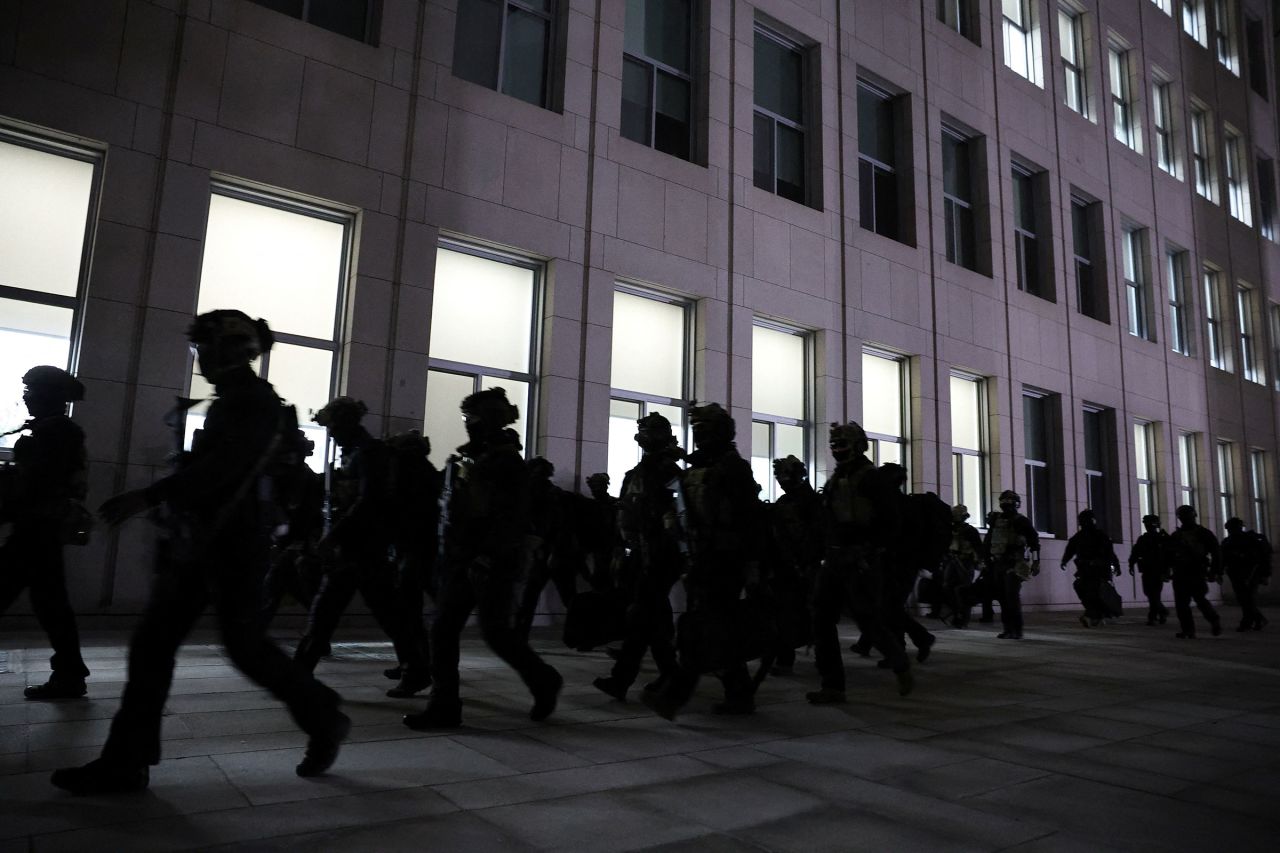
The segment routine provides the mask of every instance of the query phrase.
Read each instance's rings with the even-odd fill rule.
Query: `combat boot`
[[[625,702],[629,685],[624,684],[616,678],[611,677],[598,677],[593,680],[593,686],[597,689],[620,702]]]
[[[833,688],[822,688],[818,690],[806,693],[806,698],[809,703],[814,705],[835,704],[844,704],[848,701],[845,691]]]
[[[555,668],[547,666],[543,674],[535,684],[530,687],[534,700],[529,716],[532,721],[539,722],[548,718],[555,710],[559,694],[563,686],[563,678]]]
[[[350,718],[340,712],[336,712],[335,718],[325,730],[310,735],[303,760],[296,766],[296,774],[301,777],[312,777],[322,775],[332,766],[336,759],[342,742],[348,737],[352,724]]]
[[[51,777],[51,784],[76,795],[111,794],[137,792],[147,789],[149,782],[149,769],[147,765],[136,766],[115,764],[99,757],[83,766],[55,770]]]
[[[386,695],[391,698],[407,698],[415,695],[428,687],[432,684],[432,678],[429,672],[423,671],[413,672],[405,669],[397,684],[386,691]]]
[[[88,692],[84,678],[61,677],[54,673],[45,684],[32,685],[25,688],[24,695],[27,700],[42,701],[81,698]]]
[[[405,715],[402,721],[408,728],[419,731],[426,731],[461,727],[461,700],[444,701],[429,701],[425,709],[421,713]]]

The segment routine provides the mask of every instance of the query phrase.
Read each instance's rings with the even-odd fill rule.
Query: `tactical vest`
[[[829,495],[827,502],[832,521],[840,528],[850,532],[859,532],[868,531],[873,527],[876,517],[876,507],[862,488],[865,478],[875,470],[873,465],[864,465],[847,476],[838,476],[829,481],[824,492]]]
[[[977,552],[969,538],[965,536],[964,526],[953,527],[953,533],[949,550],[953,556],[966,563],[976,562]]]
[[[735,517],[733,505],[717,475],[716,466],[688,468],[682,476],[682,486],[689,516],[687,534],[700,548],[716,551],[733,551],[743,546],[737,524],[740,520]]]
[[[1026,539],[1013,527],[1017,516],[1010,518],[1001,513],[991,522],[991,554],[994,559],[1006,561],[1014,561],[1022,559],[1025,555]]]

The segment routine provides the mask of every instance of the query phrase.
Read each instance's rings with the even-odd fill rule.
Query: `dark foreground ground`
[[[1024,642],[998,641],[991,626],[942,631],[932,659],[917,668],[916,694],[900,700],[888,674],[850,655],[850,704],[811,708],[802,697],[814,684],[811,658],[801,657],[794,676],[767,680],[753,718],[718,718],[707,713],[719,685],[707,679],[687,714],[674,725],[651,715],[638,701],[616,703],[589,686],[609,665],[603,653],[570,653],[544,628],[535,643],[567,677],[560,709],[547,723],[529,723],[527,692],[469,631],[463,650],[465,728],[429,736],[404,729],[399,718],[422,702],[384,698],[390,649],[372,630],[348,631],[318,674],[342,692],[356,727],[331,776],[307,781],[293,775],[304,742],[281,707],[235,672],[206,630],[196,634],[181,656],[165,726],[165,756],[147,793],[107,798],[74,798],[48,786],[49,770],[95,757],[123,686],[126,632],[86,631],[86,659],[93,672],[88,700],[40,704],[23,701],[22,687],[47,677],[47,651],[39,633],[0,632],[0,775],[0,851],[235,849],[514,851],[536,850],[873,851],[1276,851],[1280,844],[1280,617],[1267,632],[1178,641],[1171,626],[1148,629],[1137,616],[1088,631],[1066,613],[1030,613]],[[1224,624],[1234,626],[1237,611],[1224,608]]]

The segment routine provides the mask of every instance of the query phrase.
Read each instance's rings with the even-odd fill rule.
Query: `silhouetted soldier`
[[[534,698],[530,719],[545,720],[554,710],[563,681],[559,673],[538,656],[513,626],[516,585],[519,581],[529,519],[527,469],[521,456],[519,436],[507,427],[518,419],[518,411],[500,387],[469,394],[461,403],[468,439],[446,463],[441,503],[443,535],[437,599],[437,615],[431,630],[433,689],[424,712],[404,716],[404,724],[418,730],[455,727],[461,725],[461,701],[459,695],[460,634],[475,609],[484,641],[503,661],[516,670]]]
[[[554,465],[544,457],[536,456],[527,461],[531,534],[527,539],[525,557],[525,577],[516,624],[523,636],[528,638],[544,590],[549,582],[553,583],[563,605],[567,608],[576,594],[578,576],[586,568],[573,536],[569,508],[569,495],[553,483]]]
[[[1175,513],[1180,526],[1170,535],[1170,556],[1175,607],[1181,630],[1177,634],[1177,638],[1196,638],[1196,627],[1190,604],[1193,599],[1211,627],[1211,632],[1215,637],[1222,632],[1220,618],[1207,597],[1209,580],[1220,580],[1221,575],[1219,542],[1212,532],[1198,524],[1196,510],[1187,504],[1177,508]]]
[[[13,468],[5,473],[11,480],[0,503],[0,522],[13,522],[13,531],[0,550],[0,614],[5,613],[24,588],[28,589],[32,608],[53,649],[50,678],[44,684],[27,686],[23,694],[32,701],[84,697],[89,672],[82,658],[76,620],[69,601],[62,550],[77,535],[87,535],[87,530],[75,530],[86,492],[87,463],[83,430],[65,414],[67,403],[83,400],[84,386],[63,369],[52,366],[36,366],[22,376],[25,387],[23,398],[30,417],[16,432],[24,432],[13,447]]]
[[[1000,601],[1004,631],[997,635],[1000,639],[1023,639],[1023,620],[1020,597],[1022,584],[1039,572],[1039,536],[1032,523],[1018,512],[1021,502],[1020,496],[1012,490],[1005,490],[999,497],[1000,512],[989,518],[989,526],[984,545],[990,557],[994,580],[1003,591]]]
[[[1062,570],[1066,571],[1068,563],[1074,558],[1076,565],[1076,578],[1072,585],[1086,611],[1079,620],[1084,627],[1096,627],[1104,619],[1119,615],[1113,611],[1106,601],[1107,595],[1104,586],[1110,587],[1113,570],[1116,575],[1120,574],[1121,568],[1110,537],[1098,527],[1095,513],[1087,508],[1078,514],[1078,531],[1069,538],[1062,559]]]
[[[1169,553],[1170,545],[1170,535],[1161,528],[1159,516],[1152,514],[1141,518],[1145,531],[1135,542],[1128,559],[1129,573],[1132,577],[1136,565],[1141,575],[1142,588],[1149,604],[1147,625],[1165,624],[1169,610],[1162,603],[1163,586],[1170,575]]]
[[[438,549],[439,500],[441,485],[441,472],[430,462],[431,442],[416,429],[383,439],[389,453],[390,535],[396,606],[399,620],[406,626],[406,635],[423,648],[422,657],[429,667],[428,634],[423,619],[425,596],[430,591],[434,598],[434,571]],[[384,675],[394,680],[405,679],[404,666],[384,670]]]
[[[390,561],[393,509],[390,500],[390,455],[385,444],[372,436],[360,423],[367,410],[363,403],[348,396],[339,396],[315,413],[314,421],[325,427],[342,452],[341,466],[332,473],[330,496],[331,523],[318,547],[326,559],[326,572],[311,606],[306,633],[296,649],[294,661],[309,672],[314,671],[323,651],[328,649],[342,615],[358,590],[383,631],[391,638],[401,672],[397,685],[386,692],[395,699],[412,696],[432,683],[420,610],[412,619],[397,591],[395,570]]]
[[[899,504],[896,513],[900,521],[899,532],[887,550],[882,563],[885,575],[885,618],[890,628],[900,638],[909,638],[917,650],[917,661],[926,662],[937,639],[908,609],[908,603],[916,589],[922,571],[932,574],[941,563],[942,555],[949,540],[949,508],[933,493],[907,494],[908,473],[905,467],[896,463],[885,463],[878,472],[893,485],[892,498]],[[878,662],[879,668],[892,668],[887,658]]]
[[[588,476],[586,482],[591,498],[577,502],[579,513],[575,520],[579,545],[591,562],[589,577],[592,588],[601,591],[612,589],[616,581],[613,575],[615,559],[619,556],[621,545],[618,529],[619,498],[609,495],[610,474],[599,472]]]
[[[986,561],[974,583],[974,597],[981,606],[979,622],[986,624],[994,622],[994,605],[1004,594],[1002,577],[998,577],[984,538],[984,549]],[[989,531],[1001,513],[999,509],[988,511],[984,521],[985,528]]]
[[[975,573],[985,560],[984,547],[981,535],[967,520],[970,516],[966,506],[961,503],[952,508],[952,538],[943,570],[943,594],[951,603],[953,610],[952,625],[957,628],[966,628],[970,621]]]
[[[285,592],[309,610],[323,576],[317,546],[323,530],[325,489],[323,476],[311,469],[305,460],[314,453],[314,444],[300,429],[284,439],[270,474],[274,493],[273,502],[279,513],[279,519],[273,530],[271,563],[264,582],[263,621],[267,626],[273,620]]]
[[[162,502],[170,512],[182,516],[188,537],[165,551],[171,562],[159,564],[150,601],[131,641],[127,684],[100,757],[85,766],[54,771],[52,784],[78,794],[136,791],[148,786],[150,765],[159,763],[161,720],[172,679],[176,652],[211,599],[227,653],[239,670],[286,704],[295,722],[309,735],[306,754],[295,770],[299,776],[317,776],[332,766],[351,723],[338,709],[339,696],[294,664],[266,635],[260,616],[262,582],[269,558],[269,538],[264,522],[274,514],[260,504],[260,481],[288,430],[296,429],[296,415],[281,402],[269,383],[255,375],[249,362],[270,348],[274,339],[264,320],[254,321],[240,311],[218,310],[197,316],[188,331],[202,375],[214,386],[215,397],[189,454],[173,473],[146,488],[117,495],[101,505],[100,514],[113,525]]]
[[[679,627],[680,664],[661,692],[645,693],[644,703],[664,718],[672,719],[693,695],[701,671],[712,669],[723,684],[724,700],[711,706],[714,714],[753,714],[755,685],[749,674],[740,640],[734,627],[744,586],[758,584],[758,544],[760,537],[759,489],[748,462],[739,455],[734,441],[736,426],[728,412],[715,402],[689,409],[695,447],[679,480],[683,511],[680,526],[687,539],[688,557],[685,581],[688,610]],[[719,666],[711,667],[701,659],[704,639],[718,645]],[[698,636],[718,628],[721,637]],[[690,634],[700,637],[690,644]]]
[[[1225,524],[1228,534],[1221,544],[1222,564],[1226,575],[1231,581],[1234,594],[1242,611],[1241,618],[1237,631],[1260,630],[1268,621],[1259,610],[1257,603],[1257,589],[1260,583],[1270,575],[1270,562],[1272,549],[1266,537],[1259,533],[1245,530],[1242,519],[1233,517]]]
[[[635,440],[643,452],[639,463],[624,475],[618,500],[617,527],[626,550],[617,581],[626,602],[625,635],[609,676],[593,680],[594,687],[622,702],[637,676],[646,650],[651,652],[660,677],[645,688],[646,692],[658,692],[666,688],[677,666],[670,592],[684,567],[677,540],[669,525],[675,511],[670,484],[682,474],[675,462],[685,455],[677,445],[669,420],[657,412],[638,419]]]
[[[891,629],[886,619],[885,554],[900,534],[902,521],[898,514],[902,498],[892,478],[882,473],[865,455],[870,445],[861,425],[852,422],[830,425],[829,446],[837,466],[822,491],[825,557],[813,588],[813,625],[815,662],[821,678],[821,688],[805,695],[813,705],[846,702],[844,667],[838,638],[838,621],[847,606],[866,641],[878,648],[897,678],[899,693],[906,696],[914,684],[901,636]]]
[[[791,455],[773,461],[774,475],[783,492],[771,507],[770,526],[773,537],[775,557],[769,582],[777,603],[779,627],[779,646],[774,671],[789,675],[794,665],[797,648],[811,644],[812,622],[810,610],[812,584],[819,570],[823,553],[822,508],[821,498],[809,482],[807,468],[799,458]]]

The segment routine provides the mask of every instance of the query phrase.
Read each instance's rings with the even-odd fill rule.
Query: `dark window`
[[[976,271],[976,257],[970,141],[956,131],[944,126],[942,130],[943,176],[943,195],[946,260]]]
[[[554,18],[554,0],[459,0],[455,32],[453,73],[458,77],[542,107],[550,106],[549,65],[552,50],[552,25]]]
[[[1277,239],[1276,220],[1276,179],[1274,161],[1260,156],[1257,160],[1257,175],[1259,195],[1260,228],[1262,236],[1273,241]]]
[[[691,159],[692,144],[693,62],[692,58],[693,34],[692,3],[688,0],[627,0],[622,99],[621,134],[626,138],[686,160]]]
[[[1265,27],[1262,21],[1247,18],[1246,27],[1246,34],[1250,85],[1253,90],[1264,99],[1268,98],[1267,66],[1265,49],[1266,39]]]
[[[802,204],[807,203],[806,110],[805,86],[806,80],[806,56],[801,48],[770,31],[757,26],[754,41],[754,62],[755,92],[753,169],[755,186]]]
[[[1077,303],[1079,313],[1104,322],[1109,322],[1106,297],[1106,279],[1101,261],[1101,252],[1097,251],[1098,218],[1101,214],[1101,204],[1073,197],[1071,201],[1073,252]]]
[[[1053,444],[1051,432],[1053,398],[1039,394],[1023,393],[1024,434],[1024,461],[1026,509],[1027,515],[1039,532],[1052,532],[1054,515],[1053,476]]]
[[[858,113],[860,220],[863,228],[894,239],[902,239],[895,127],[896,98],[871,84],[859,80],[858,87]]]
[[[258,4],[339,34],[363,41],[370,41],[372,6],[372,0],[251,0]]]
[[[1112,455],[1109,438],[1109,426],[1112,414],[1110,410],[1085,408],[1083,412],[1085,455],[1086,499],[1088,508],[1094,511],[1100,530],[1111,531],[1110,519],[1111,467],[1109,462]]]
[[[973,18],[974,4],[973,0],[937,0],[937,18],[949,28],[976,43],[979,42]]]
[[[1038,210],[1037,176],[1025,168],[1015,164],[1012,173],[1015,262],[1018,289],[1051,301],[1053,297],[1052,289],[1042,272],[1040,239],[1037,226]]]

